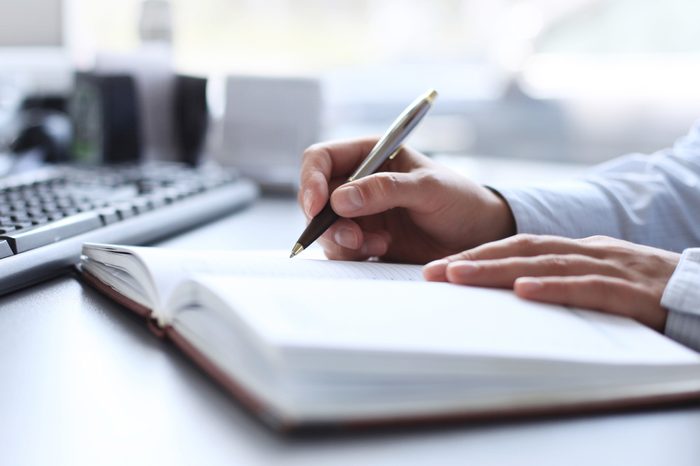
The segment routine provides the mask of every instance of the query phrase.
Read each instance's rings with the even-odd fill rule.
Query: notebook
[[[88,283],[146,319],[156,334],[170,340],[263,421],[280,430],[318,426],[348,426],[573,412],[671,403],[700,397],[700,355],[627,318],[595,312],[520,300],[511,291],[424,282],[420,266],[371,262],[350,262],[288,258],[284,254],[225,251],[190,251],[110,245],[85,244],[79,271]]]

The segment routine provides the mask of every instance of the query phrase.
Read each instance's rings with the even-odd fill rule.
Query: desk
[[[531,465],[697,465],[700,461],[700,407],[555,419],[547,419],[400,430],[358,432],[328,436],[289,438],[272,433],[248,416],[229,396],[170,345],[153,337],[142,321],[67,275],[19,292],[0,298],[0,463],[4,465],[47,464],[297,465],[472,464],[481,466],[510,464]],[[263,199],[247,210],[161,244],[168,247],[201,248],[287,248],[303,226],[303,219],[291,199]]]

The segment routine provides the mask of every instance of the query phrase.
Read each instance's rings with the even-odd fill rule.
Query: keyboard
[[[0,294],[4,294],[55,276],[69,269],[79,261],[82,244],[86,242],[145,244],[203,224],[247,205],[257,197],[258,189],[253,183],[219,167],[194,168],[174,163],[150,163],[145,165],[104,167],[54,166],[31,172],[0,179]]]

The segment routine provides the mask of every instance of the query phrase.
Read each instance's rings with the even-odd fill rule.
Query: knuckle
[[[566,289],[568,283],[560,277],[554,276],[547,276],[545,275],[541,283],[542,287],[545,291],[552,292],[560,292]]]
[[[540,257],[541,263],[549,269],[560,272],[567,271],[571,265],[568,259],[564,256],[556,254],[548,254]]]
[[[302,155],[302,157],[306,159],[306,158],[310,157],[319,152],[324,151],[325,151],[325,145],[322,143],[316,143],[307,147],[304,151]]]
[[[537,243],[538,239],[537,235],[529,234],[519,234],[514,236],[513,236],[511,240],[513,244],[517,247],[523,248],[527,248]]]
[[[605,243],[611,240],[611,238],[607,236],[603,235],[593,235],[581,239],[581,241],[588,243]]]
[[[609,283],[606,278],[600,275],[591,275],[583,277],[582,284],[586,289],[590,293],[594,294],[599,300],[609,300],[614,292],[609,285]]]
[[[444,186],[444,179],[437,173],[433,171],[429,170],[423,170],[418,174],[417,181],[418,186],[421,190],[425,190],[427,192],[431,192],[436,188],[442,189]]]
[[[376,194],[384,197],[388,197],[393,195],[397,191],[399,187],[399,182],[396,174],[392,173],[382,173],[376,179],[375,188]]]
[[[328,168],[327,166],[330,162],[330,155],[326,146],[322,144],[315,144],[308,147],[303,153],[301,158],[302,162],[302,166],[304,169],[315,168]]]
[[[449,260],[452,261],[464,260],[473,261],[476,259],[474,254],[469,250],[465,251],[463,251],[450,257]]]

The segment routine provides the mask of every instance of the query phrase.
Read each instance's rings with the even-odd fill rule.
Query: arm
[[[514,216],[518,233],[549,234],[577,238],[595,235],[604,235],[679,252],[686,248],[700,244],[700,147],[700,121],[686,137],[680,140],[671,148],[653,155],[631,155],[615,159],[596,168],[584,178],[576,181],[543,187],[498,190],[510,206]]]

